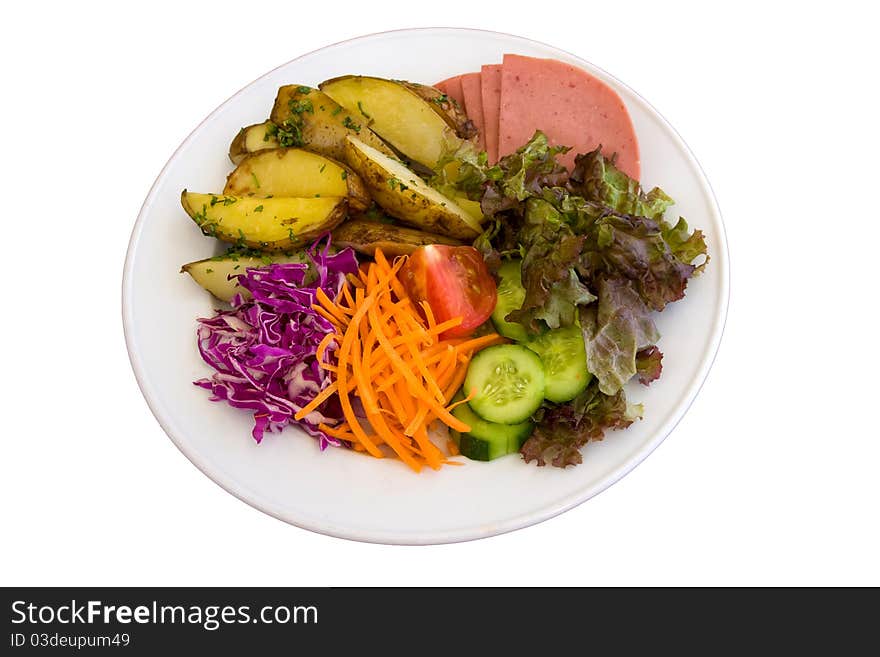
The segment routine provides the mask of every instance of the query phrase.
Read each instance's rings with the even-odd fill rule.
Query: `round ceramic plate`
[[[518,36],[464,29],[417,29],[375,34],[325,47],[277,68],[236,93],[200,124],[171,157],[148,195],[133,230],[124,271],[123,312],[127,345],[136,378],[153,413],[178,448],[206,475],[246,503],[291,524],[325,534],[362,541],[407,544],[443,543],[481,538],[527,526],[564,512],[610,486],[637,465],[667,436],[688,409],[707,375],[721,338],[728,299],[728,259],[722,219],[707,180],[682,139],[649,104],[621,82],[572,54]],[[659,185],[678,202],[672,210],[705,232],[712,260],[704,275],[690,281],[686,297],[657,316],[664,359],[663,377],[649,388],[633,384],[626,390],[631,401],[644,403],[645,419],[584,448],[582,465],[565,469],[527,465],[517,456],[414,474],[398,460],[369,458],[343,449],[319,450],[316,442],[294,427],[268,436],[259,446],[250,438],[251,414],[209,400],[209,394],[191,382],[210,373],[195,349],[195,319],[211,314],[216,302],[180,271],[180,264],[217,254],[217,243],[204,237],[180,207],[181,189],[219,192],[231,167],[227,154],[229,142],[241,126],[265,121],[279,85],[294,83],[313,85],[339,75],[357,73],[429,83],[500,61],[504,53],[559,59],[577,65],[606,81],[620,93],[632,117],[641,146],[643,183],[648,187]]]

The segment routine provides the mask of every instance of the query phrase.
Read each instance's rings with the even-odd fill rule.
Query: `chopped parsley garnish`
[[[360,132],[361,126],[353,121],[350,116],[346,116],[343,122],[343,126],[358,133]]]
[[[265,254],[258,250],[243,246],[230,246],[225,253],[214,257],[210,258],[211,261],[227,261],[238,262],[240,258],[264,258]]]
[[[212,194],[210,202],[210,206],[213,207],[218,203],[224,206],[228,206],[234,204],[237,199],[229,196],[224,196],[222,199]]]
[[[311,99],[299,99],[291,98],[288,103],[288,108],[290,112],[290,116],[283,120],[280,125],[269,126],[266,133],[275,136],[278,142],[281,147],[296,147],[303,146],[305,142],[303,135],[303,130],[304,122],[302,114],[307,113],[314,113],[314,108]]]
[[[263,210],[263,204],[259,205],[254,208],[254,212],[256,213],[260,212],[260,214]]]
[[[208,221],[206,211],[207,211],[207,207],[204,203],[200,212],[196,212],[193,216],[194,221],[200,226]]]
[[[311,99],[291,99],[288,104],[290,112],[293,114],[314,113],[314,108]]]
[[[211,274],[215,271],[211,268],[208,268],[205,270],[207,274]]]
[[[441,93],[440,95],[432,99],[436,104],[441,105],[449,102],[449,98],[447,94]]]
[[[319,172],[323,172],[325,170],[326,166],[326,164],[322,164],[319,170]]]
[[[296,147],[304,145],[301,127],[292,122],[290,119],[283,121],[283,127],[279,127],[277,131],[277,141],[281,147]]]
[[[341,174],[341,176],[342,180],[346,180],[348,176],[348,174],[346,170],[343,170]]]
[[[341,106],[337,106],[332,112],[331,115],[333,116],[335,116],[344,110],[343,109]]]
[[[253,172],[252,171],[252,176],[254,184],[256,189],[260,189],[260,184],[257,175]]]
[[[363,108],[361,101],[357,101],[357,105],[360,112],[365,118],[370,119],[371,117]]]
[[[299,93],[307,95],[312,91],[311,87],[301,85],[297,87],[296,91]]]
[[[401,184],[399,180],[395,177],[394,177],[387,179],[387,183],[389,187],[393,190],[397,188],[397,186]]]

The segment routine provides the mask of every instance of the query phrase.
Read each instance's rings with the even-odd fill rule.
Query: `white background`
[[[5,236],[2,323],[2,408],[0,585],[537,585],[880,584],[878,380],[878,187],[877,17],[856,3],[837,2],[823,10],[792,5],[647,2],[469,2],[297,3],[270,3],[18,3],[6,9],[0,49],[3,83],[2,231]],[[309,533],[268,517],[230,496],[196,470],[167,439],[145,405],[128,363],[121,326],[120,282],[127,241],[141,202],[165,161],[195,125],[230,95],[272,67],[329,43],[378,30],[439,25],[483,28],[520,34],[573,52],[610,72],[648,99],[681,133],[705,169],[724,213],[731,253],[732,296],[726,333],[709,379],[689,413],[663,445],[630,475],[594,499],[550,521],[506,535],[465,544],[419,548],[359,544]]]

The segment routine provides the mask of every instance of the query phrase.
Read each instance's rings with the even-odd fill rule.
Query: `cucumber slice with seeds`
[[[526,341],[529,337],[525,327],[518,323],[506,321],[505,317],[512,311],[521,308],[525,295],[525,290],[522,285],[521,278],[521,259],[513,259],[503,263],[498,272],[499,280],[497,287],[497,299],[495,308],[491,316],[492,321],[497,331],[505,337],[521,342]]]
[[[585,346],[581,328],[577,325],[549,330],[525,343],[525,346],[537,353],[543,363],[545,379],[545,397],[550,401],[558,403],[569,401],[582,392],[593,378],[587,369]]]
[[[469,402],[472,410],[485,420],[503,424],[517,424],[526,420],[540,407],[544,397],[544,368],[538,355],[524,346],[506,344],[489,347],[477,353],[470,362],[463,389],[468,392],[476,388],[475,397]]]

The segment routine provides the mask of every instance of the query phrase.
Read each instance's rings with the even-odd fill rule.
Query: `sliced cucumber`
[[[512,425],[489,422],[481,418],[465,403],[456,407],[452,412],[455,417],[470,426],[470,431],[463,433],[452,431],[452,436],[462,455],[473,460],[489,461],[505,455],[519,452],[522,445],[532,432],[534,424],[529,420]]]
[[[525,343],[528,348],[536,352],[543,363],[545,384],[544,395],[550,401],[558,403],[569,401],[582,392],[588,385],[592,377],[587,368],[584,340],[580,326],[573,326],[549,330]]]
[[[485,420],[505,424],[518,424],[528,419],[540,406],[544,398],[544,370],[541,360],[535,352],[523,346],[506,344],[490,347],[478,352],[471,361],[465,378],[464,391],[476,390],[475,396],[470,402],[471,409]]]
[[[506,260],[499,270],[498,275],[500,279],[497,288],[497,302],[491,318],[496,330],[502,335],[522,343],[528,339],[528,334],[525,328],[519,323],[506,321],[505,317],[512,311],[521,308],[525,295],[525,290],[522,285],[521,278],[521,259]]]

